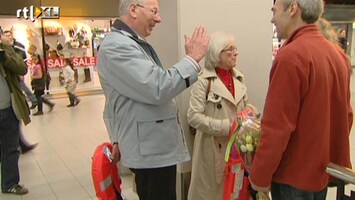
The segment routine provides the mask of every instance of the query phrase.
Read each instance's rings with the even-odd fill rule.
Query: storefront
[[[43,20],[44,46],[42,40],[42,33],[40,21],[31,22],[26,20],[22,20],[10,18],[1,18],[1,25],[3,30],[11,30],[15,39],[24,45],[27,53],[29,68],[32,69],[31,60],[31,54],[39,54],[48,71],[51,78],[48,92],[53,94],[63,92],[64,88],[61,76],[64,58],[70,58],[77,70],[78,90],[100,89],[100,84],[98,78],[96,67],[96,56],[98,48],[103,39],[110,30],[112,20],[108,19],[87,19],[63,18],[56,20]],[[30,84],[30,72],[25,77],[27,84]]]
[[[13,0],[14,2],[5,9],[0,9],[0,25],[3,30],[11,30],[14,38],[25,46],[25,50],[27,54],[29,69],[33,67],[31,60],[31,55],[38,54],[41,56],[42,62],[47,70],[51,80],[47,92],[54,95],[65,93],[63,82],[61,77],[64,58],[70,58],[75,66],[77,73],[77,89],[79,94],[88,92],[101,90],[96,67],[96,57],[100,44],[105,36],[110,32],[111,25],[118,14],[118,3],[110,0],[109,4],[98,4],[91,0],[83,2],[70,2],[65,0],[61,1],[52,1],[48,0],[23,2],[19,0]],[[57,7],[60,11],[57,13],[58,19],[46,19],[45,17],[37,16],[37,12],[36,8],[42,11],[42,16],[48,15],[42,7]],[[29,86],[31,80],[29,72],[25,77],[25,81]],[[24,13],[24,9],[28,9],[28,13]]]

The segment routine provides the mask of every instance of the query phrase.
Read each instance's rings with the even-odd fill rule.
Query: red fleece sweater
[[[299,189],[310,191],[318,191],[324,189],[327,185],[329,177],[325,170],[328,163],[332,161],[345,166],[351,166],[350,161],[349,134],[352,124],[352,110],[350,104],[350,78],[349,63],[345,55],[337,48],[323,37],[314,24],[304,26],[296,30],[285,43],[276,56],[270,74],[270,82],[261,124],[262,135],[251,170],[250,177],[254,185],[267,187],[272,181],[290,185]]]

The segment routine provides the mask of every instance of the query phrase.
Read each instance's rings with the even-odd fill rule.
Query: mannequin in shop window
[[[85,78],[83,82],[86,83],[91,81],[91,75],[90,68],[89,67],[85,67],[84,70],[84,74]]]

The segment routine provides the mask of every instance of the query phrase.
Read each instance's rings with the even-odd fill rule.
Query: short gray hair
[[[211,35],[208,49],[205,56],[205,68],[213,69],[219,65],[220,60],[219,56],[223,49],[227,48],[230,43],[236,44],[236,40],[235,38],[232,34],[218,31],[212,34]]]
[[[127,14],[129,10],[131,4],[135,4],[142,3],[145,1],[143,0],[120,0],[119,7],[119,16],[121,16]]]
[[[324,9],[324,4],[323,0],[283,0],[284,8],[287,9],[290,5],[291,3],[296,2],[299,6],[302,12],[301,16],[302,20],[309,24],[311,23],[315,23],[320,17],[323,13]]]

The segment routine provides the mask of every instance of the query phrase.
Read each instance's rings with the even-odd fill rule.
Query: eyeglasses
[[[238,51],[237,47],[234,47],[232,46],[228,48],[222,50],[221,52],[226,52],[227,51],[231,52]]]
[[[154,16],[160,15],[160,13],[157,8],[150,8],[146,6],[140,4],[136,4],[136,6],[143,8],[149,9],[148,10],[152,13],[153,13]]]

